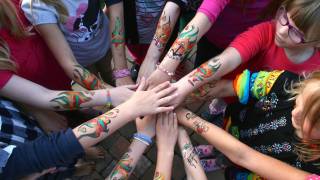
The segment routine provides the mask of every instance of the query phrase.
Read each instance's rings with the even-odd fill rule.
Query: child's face
[[[314,126],[312,128],[310,121],[307,116],[304,120],[303,118],[304,118],[302,114],[305,101],[308,96],[312,95],[312,88],[316,88],[313,86],[318,86],[318,84],[314,83],[310,83],[304,88],[303,92],[298,95],[296,99],[296,103],[294,108],[292,111],[292,124],[296,131],[297,136],[301,138],[302,139],[320,139],[320,121],[316,122]]]
[[[285,7],[281,7],[278,11],[276,19],[276,24],[275,43],[276,45],[283,48],[289,48],[308,47],[312,47],[316,46],[317,43],[313,41],[309,43],[304,43],[305,39],[305,34],[300,30],[297,27],[293,21],[291,17],[290,12],[288,12],[283,8]]]

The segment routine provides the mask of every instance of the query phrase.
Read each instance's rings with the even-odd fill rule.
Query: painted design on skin
[[[185,116],[188,121],[193,119],[197,117],[197,115],[191,112],[188,112],[188,114],[187,112]]]
[[[210,129],[209,128],[205,122],[198,121],[194,121],[193,124],[193,129],[199,134],[201,134],[206,132]]]
[[[199,97],[204,97],[209,93],[211,89],[215,88],[216,86],[217,81],[213,81],[213,82],[208,83],[200,87],[195,91],[192,94],[192,96]]]
[[[117,48],[118,47],[123,47],[124,45],[125,40],[124,37],[124,30],[119,17],[116,17],[115,22],[115,26],[113,31],[112,32],[111,39],[112,39],[111,41],[113,45]]]
[[[57,95],[59,96],[49,101],[52,102],[54,102],[58,104],[58,105],[53,107],[56,109],[60,109],[59,110],[63,109],[67,109],[72,110],[79,109],[81,108],[81,104],[85,103],[93,99],[89,96],[93,96],[94,94],[94,92],[72,92],[65,91],[67,92],[62,92]]]
[[[188,55],[195,45],[197,41],[197,37],[199,32],[199,28],[192,25],[193,26],[187,26],[179,35],[177,39],[172,46],[167,55],[168,57],[173,59],[182,61],[185,56]]]
[[[98,79],[95,75],[91,73],[87,70],[83,68],[83,67],[79,65],[74,65],[75,69],[73,71],[73,75],[77,82],[79,83],[85,88],[89,90],[102,89],[104,88],[104,86],[103,82]]]
[[[200,163],[196,160],[197,154],[193,147],[191,143],[187,143],[183,146],[182,151],[183,157],[186,161],[189,166],[196,168],[196,164]]]
[[[91,120],[86,122],[79,126],[78,131],[82,133],[78,138],[79,140],[84,137],[86,137],[97,138],[101,136],[102,132],[106,133],[106,135],[109,131],[108,126],[111,122],[111,118],[115,118],[119,112],[119,110],[118,109],[114,109],[110,111],[109,111],[106,113],[95,118]],[[89,129],[95,129],[93,132],[89,133],[88,134]]]
[[[212,75],[216,73],[221,66],[219,59],[213,59],[208,62],[203,64],[195,70],[192,73],[189,77],[188,81],[193,87],[198,82],[200,82],[207,78],[211,77]]]
[[[159,172],[155,172],[154,180],[165,180],[164,176]]]
[[[121,159],[119,161],[117,165],[112,172],[110,178],[112,180],[124,180],[128,179],[129,175],[133,169],[133,167],[131,165],[133,161],[134,160],[130,157],[129,153],[133,151],[129,148],[129,151],[123,155]]]
[[[159,51],[162,51],[165,47],[165,46],[168,41],[172,30],[170,26],[170,21],[171,23],[170,16],[167,18],[165,11],[164,11],[162,16],[161,17],[157,26],[156,32],[154,37],[153,39],[155,42],[156,47],[158,47]]]

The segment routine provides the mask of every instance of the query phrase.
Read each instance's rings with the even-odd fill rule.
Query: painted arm
[[[145,77],[149,77],[156,67],[156,63],[159,62],[161,56],[165,49],[166,45],[169,40],[180,13],[180,7],[176,4],[172,2],[167,2],[164,8],[158,23],[156,31],[145,58],[139,71],[139,77],[140,79],[143,75]]]
[[[127,153],[124,154],[118,163],[110,174],[106,179],[106,180],[119,179],[124,179],[122,180],[128,179],[135,168],[140,158],[148,146],[144,143],[138,140],[134,139],[133,140],[129,148]],[[136,120],[137,131],[138,133],[146,135],[151,138],[154,137],[155,133],[155,116],[147,116],[142,119],[138,118]]]
[[[170,72],[174,72],[182,60],[186,57],[201,38],[210,28],[213,25],[206,15],[202,13],[197,13],[194,18],[193,18],[179,35],[171,47],[163,60],[160,65],[161,68],[165,69]],[[153,86],[162,82],[169,80],[170,78],[168,75],[159,70],[156,70],[149,79],[150,85]]]
[[[18,102],[23,103],[44,109],[48,109],[61,111],[66,110],[74,110],[78,109],[104,105],[111,99],[114,106],[118,105],[130,98],[133,93],[133,89],[135,89],[137,85],[125,86],[120,87],[109,89],[111,90],[106,89],[87,91],[58,91],[50,90],[44,87],[25,79],[15,75],[14,74],[7,83],[0,91],[1,95],[10,99]],[[110,94],[110,99],[108,97],[108,90]]]
[[[93,74],[79,64],[76,60],[71,49],[64,36],[59,28],[57,24],[42,24],[35,27],[44,40],[55,57],[60,65],[68,76],[70,78],[79,84],[83,87],[89,90],[100,89],[106,88],[108,86],[104,82],[100,80]]]
[[[177,139],[178,133],[178,127],[176,114],[172,112],[168,113],[157,114],[157,118],[156,131],[157,137],[156,135],[157,141],[157,160],[155,173],[154,178],[154,180],[167,180],[171,179],[172,164],[174,156],[174,150]]]
[[[198,156],[194,149],[194,148],[188,135],[185,129],[179,126],[178,142],[181,153],[183,158],[184,166],[186,171],[187,177],[188,180],[206,180],[207,178],[205,173],[202,167]]]
[[[225,80],[221,79],[222,80],[213,81],[208,83],[201,86],[192,93],[191,96],[201,100],[206,100],[209,98],[221,98],[225,97],[236,96],[236,94],[233,87],[233,81],[229,80]]]
[[[165,105],[175,97],[175,96],[168,95],[176,89],[167,82],[163,83],[151,90],[143,91],[146,87],[144,78],[142,81],[139,87],[132,97],[129,100],[104,114],[99,116],[84,123],[73,129],[75,135],[84,149],[92,146],[96,144],[130,121],[131,121],[137,117],[149,115],[173,110],[173,107],[168,107]]]
[[[306,179],[310,173],[305,172],[301,170],[295,168],[285,163],[273,158],[263,154],[253,149],[236,139],[231,135],[222,129],[202,119],[191,112],[185,109],[180,108],[176,110],[179,123],[187,127],[192,129],[207,140],[211,144],[220,151],[224,153],[231,161],[258,174],[263,177],[267,179],[295,179],[299,180]]]
[[[110,29],[111,45],[111,49],[113,56],[114,68],[115,70],[128,69],[125,54],[125,36],[124,17],[124,13],[123,2],[120,2],[115,4],[108,7],[109,16],[110,20],[110,26],[109,24]],[[122,85],[134,84],[134,83],[130,76],[129,76],[117,79],[116,80],[116,84],[117,86]]]

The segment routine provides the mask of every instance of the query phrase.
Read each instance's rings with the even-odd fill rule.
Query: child
[[[175,90],[168,82],[162,84],[153,89],[154,90],[144,91],[146,84],[144,80],[143,80],[138,88],[136,93],[129,100],[104,114],[84,123],[73,129],[69,129],[51,134],[47,136],[42,136],[30,142],[11,144],[7,140],[9,136],[5,137],[6,141],[2,143],[7,145],[3,147],[1,152],[5,158],[1,165],[2,166],[0,177],[3,178],[10,178],[14,179],[37,172],[54,167],[66,166],[71,165],[80,157],[83,156],[85,150],[96,144],[111,134],[117,129],[137,117],[159,113],[167,111],[172,111],[173,107],[164,106],[176,96],[166,96]],[[2,126],[2,130],[6,132],[4,126]],[[15,165],[19,163],[19,167]],[[7,114],[3,114],[5,117]],[[12,117],[16,118],[17,116]]]
[[[21,3],[21,7],[25,14],[25,15],[42,37],[54,55],[60,65],[71,79],[88,89],[90,88],[97,89],[105,87],[100,84],[94,84],[92,78],[97,82],[97,78],[88,71],[82,67],[90,65],[100,60],[105,58],[110,45],[109,34],[109,20],[103,12],[102,10],[102,6],[99,0],[93,0],[89,1],[85,0],[81,1],[65,0],[52,1],[44,0],[23,0]],[[104,2],[112,9],[119,0],[109,0]],[[105,70],[111,68],[110,65],[104,65],[101,69]],[[113,25],[112,30],[116,26],[116,22],[110,22]],[[89,82],[93,87],[87,85]]]
[[[233,81],[226,81],[219,86],[225,86],[225,92],[216,96],[237,95],[240,101],[247,105],[235,106],[236,112],[231,114],[231,118],[232,124],[228,126],[231,133],[246,145],[240,143],[215,126],[201,119],[192,113],[182,109],[177,110],[178,118],[179,122],[191,128],[204,137],[217,148],[229,157],[231,161],[248,169],[267,179],[282,179],[291,177],[299,179],[306,178],[307,173],[296,170],[257,152],[253,150],[254,149],[261,153],[271,156],[303,170],[313,173],[319,173],[318,165],[320,154],[319,144],[320,134],[318,129],[319,121],[319,104],[320,72],[315,72],[309,76],[303,81],[298,83],[293,90],[295,97],[295,104],[292,100],[288,101],[290,95],[288,90],[292,87],[293,83],[299,81],[299,76],[287,71],[274,71],[270,72],[262,71],[250,75],[249,71],[245,71]],[[251,174],[245,171],[236,169],[229,169],[226,173],[228,178],[247,178]],[[245,145],[251,146],[252,150]]]

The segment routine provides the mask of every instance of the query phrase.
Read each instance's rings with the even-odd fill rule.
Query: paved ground
[[[100,143],[100,145],[106,152],[105,159],[96,161],[96,168],[93,174],[86,176],[78,178],[72,178],[79,180],[90,180],[103,179],[109,175],[113,168],[121,157],[127,150],[130,144],[131,135],[137,131],[133,122],[125,126]],[[149,180],[153,178],[155,168],[156,160],[156,147],[154,143],[151,147],[149,147],[141,158],[135,169],[133,173],[129,179],[132,180],[140,179],[143,180]],[[172,179],[177,180],[181,180],[186,179],[183,164],[180,153],[176,145],[175,155],[173,163]],[[206,141],[201,137],[193,132],[189,131],[190,136],[192,141],[194,145],[201,144],[206,144]],[[223,180],[223,176],[222,172],[208,173],[208,179]]]

